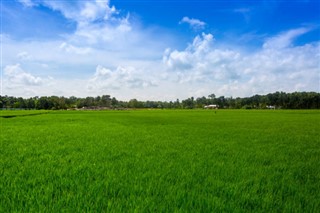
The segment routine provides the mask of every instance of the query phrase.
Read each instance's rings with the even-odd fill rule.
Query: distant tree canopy
[[[296,92],[292,93],[278,92],[265,95],[255,95],[251,97],[240,98],[240,97],[235,98],[222,96],[216,98],[215,94],[211,94],[206,97],[205,96],[196,98],[191,97],[181,101],[178,99],[175,101],[140,101],[136,99],[132,99],[129,101],[120,101],[109,95],[105,95],[94,97],[79,98],[73,96],[69,97],[48,96],[24,98],[20,97],[4,96],[0,96],[0,109],[38,109],[55,110],[66,109],[87,108],[100,109],[135,108],[184,109],[202,108],[206,105],[214,104],[219,106],[219,108],[232,109],[265,109],[270,108],[270,106],[280,109],[320,109],[320,93],[314,92]]]

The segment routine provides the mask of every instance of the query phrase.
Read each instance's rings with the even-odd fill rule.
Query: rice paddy
[[[317,212],[320,208],[320,110],[153,110],[125,110],[121,111],[36,111],[11,112],[2,111],[0,115],[1,141],[0,180],[0,212]]]

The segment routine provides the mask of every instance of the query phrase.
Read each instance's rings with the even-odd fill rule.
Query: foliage
[[[180,109],[182,108],[187,109],[202,108],[206,105],[215,104],[220,108],[241,109],[239,108],[248,109],[265,109],[269,106],[274,106],[279,109],[320,109],[320,93],[312,92],[297,92],[291,93],[277,92],[264,95],[255,95],[251,97],[239,98],[226,97],[224,96],[217,97],[213,94],[210,94],[207,98],[203,96],[195,99],[194,97],[188,98],[180,102],[178,98],[175,102],[157,101],[140,101],[136,99],[132,99],[128,102],[124,101],[118,101],[116,98],[109,95],[105,95],[94,97],[79,98],[72,96],[68,98],[64,97],[51,96],[49,97],[35,97],[24,99],[20,97],[19,98],[8,96],[0,96],[0,108],[11,109],[15,108],[26,109],[43,109],[47,110],[54,109],[89,108],[95,109],[102,108],[108,108],[112,109],[117,108],[153,108]]]
[[[192,212],[317,212],[320,208],[320,134],[320,112],[315,110],[284,111],[280,110],[272,111],[222,110],[217,112],[206,110],[143,110],[135,111],[50,111],[46,114],[9,118],[0,118],[1,125],[0,192],[0,212]],[[2,117],[8,113],[14,115],[14,111],[1,111]],[[16,111],[25,114],[38,112],[40,111]]]

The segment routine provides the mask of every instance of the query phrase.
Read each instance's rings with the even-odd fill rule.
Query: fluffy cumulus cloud
[[[299,28],[268,38],[260,49],[252,53],[243,52],[226,48],[215,48],[212,34],[203,34],[195,38],[193,42],[184,51],[172,50],[166,50],[163,57],[163,61],[169,71],[177,73],[177,81],[182,84],[202,84],[205,88],[209,83],[211,88],[219,94],[232,95],[252,95],[256,93],[266,93],[280,90],[287,91],[305,90],[310,91],[319,91],[319,64],[320,58],[319,51],[320,43],[307,44],[300,46],[293,46],[293,39],[305,33],[309,30],[304,28]]]
[[[42,4],[50,8],[63,14],[64,17],[76,23],[76,30],[73,34],[68,36],[69,43],[75,47],[73,49],[85,46],[92,46],[94,45],[102,47],[101,43],[104,43],[105,46],[109,46],[115,43],[120,43],[120,41],[132,28],[129,19],[129,15],[119,15],[119,11],[113,6],[111,6],[109,0],[99,1],[101,0],[91,1],[57,1],[43,0]]]
[[[79,23],[88,22],[93,22],[101,19],[105,20],[110,19],[111,16],[118,12],[114,6],[110,6],[109,0],[82,1],[60,1],[44,0],[41,1],[37,1],[38,3],[46,6],[60,12],[67,18],[71,20],[75,21]],[[27,0],[30,1],[32,0]]]
[[[155,86],[155,81],[143,71],[154,66],[153,61],[157,60],[161,61],[162,52],[167,44],[164,37],[160,34],[148,29],[143,29],[131,23],[129,15],[120,13],[115,7],[110,5],[109,1],[68,1],[31,0],[27,1],[19,1],[26,7],[36,7],[40,5],[60,14],[69,22],[73,22],[76,26],[73,32],[59,36],[54,39],[42,39],[17,40],[9,35],[1,35],[5,52],[3,56],[3,66],[7,68],[3,76],[3,94],[22,96],[48,94],[85,96],[90,95],[100,95],[101,91],[112,88],[129,88],[130,90]],[[108,64],[108,67],[115,67],[109,77],[103,72],[104,68],[97,64]],[[97,67],[96,72],[93,76],[89,77],[94,71],[93,67]],[[54,76],[54,80],[44,77],[49,75]],[[157,35],[162,38],[161,44],[157,40]],[[88,87],[82,86],[88,83]]]
[[[54,9],[61,11],[65,17],[76,22],[77,24],[77,28],[75,33],[69,37],[70,42],[72,42],[76,45],[95,45],[99,46],[102,42],[107,46],[113,45],[116,43],[124,42],[123,40],[125,39],[127,34],[131,31],[132,27],[129,21],[129,15],[124,15],[120,16],[119,13],[114,6],[110,6],[108,1],[78,1],[74,8],[70,8],[68,4],[70,3],[63,1],[54,2],[49,0],[46,4],[47,4]]]
[[[192,82],[209,82],[217,80],[224,80],[232,78],[237,75],[233,62],[237,61],[241,55],[239,53],[231,50],[225,49],[226,50],[218,49],[213,48],[213,43],[214,39],[212,34],[203,34],[200,36],[196,36],[192,43],[183,51],[173,50],[167,49],[164,54],[163,61],[169,70],[173,70],[177,72],[178,78],[180,83],[185,82],[185,83]]]
[[[165,37],[160,33],[156,33],[152,30],[142,29],[131,22],[129,14],[121,14],[114,6],[110,5],[109,1],[68,1],[28,0],[29,7],[40,5],[54,11],[58,14],[62,14],[68,23],[73,22],[76,26],[73,32],[48,39],[39,39],[17,40],[9,36],[2,39],[4,52],[3,60],[5,65],[20,63],[25,67],[26,63],[29,67],[36,64],[46,64],[55,69],[53,74],[57,74],[63,71],[67,73],[75,72],[76,69],[80,74],[84,74],[86,68],[87,73],[92,71],[92,68],[100,64],[107,64],[112,67],[123,65],[134,66],[138,63],[143,63],[142,58],[146,61],[153,60],[157,57],[161,57],[163,50],[167,44]],[[158,42],[157,37],[161,37],[162,42]],[[22,4],[27,4],[25,0]]]
[[[11,95],[21,97],[40,96],[61,95],[70,96],[75,95],[79,96],[83,95],[86,91],[82,89],[84,84],[88,81],[76,79],[71,80],[73,81],[62,79],[54,79],[53,77],[49,76],[38,75],[26,70],[21,64],[16,64],[12,65],[8,65],[4,67],[2,78],[2,83],[1,88],[5,95]],[[42,64],[42,67],[46,67],[48,65]]]
[[[4,73],[5,85],[6,85],[11,88],[13,87],[20,86],[39,86],[43,84],[46,80],[36,76],[32,75],[32,74],[25,71],[21,68],[20,64],[15,64],[17,65],[9,65],[4,68]]]
[[[107,44],[115,48],[118,48],[121,42],[128,43],[127,39],[129,35],[129,31],[131,33],[132,29],[131,25],[129,21],[129,16],[116,20],[117,23],[115,25],[114,21],[108,21],[100,23],[79,23],[77,30],[70,40],[74,42],[76,46],[77,45],[84,45],[82,44],[91,45],[98,45],[102,43]],[[132,40],[137,32],[132,32]]]
[[[133,67],[122,67],[120,66],[113,70],[111,70],[100,65],[98,65],[95,72],[93,76],[89,81],[87,86],[89,90],[100,91],[107,91],[125,89],[131,89],[151,87],[151,86],[156,86],[156,82],[142,72],[138,70]]]
[[[201,30],[205,28],[206,23],[197,19],[187,17],[183,17],[179,23],[181,24],[185,23],[190,25],[190,27],[194,30]]]
[[[114,48],[119,47],[119,44],[128,43],[128,34],[130,31],[130,39],[132,44],[139,39],[137,35],[138,31],[132,31],[132,25],[129,20],[130,18],[129,14],[121,14],[114,6],[110,5],[109,0],[103,0],[85,1],[81,0],[69,1],[36,0],[35,0],[19,0],[22,4],[29,7],[41,5],[59,13],[71,23],[75,24],[76,28],[74,32],[67,35],[63,35],[66,39],[68,44],[73,46],[73,49],[80,48],[85,48],[89,46],[95,46],[101,48]]]

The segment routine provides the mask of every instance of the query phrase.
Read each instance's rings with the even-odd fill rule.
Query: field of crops
[[[14,112],[0,111],[1,146],[0,173],[0,212],[317,212],[320,208],[320,111],[242,110],[130,110],[126,111],[33,111],[17,112],[16,117]]]

